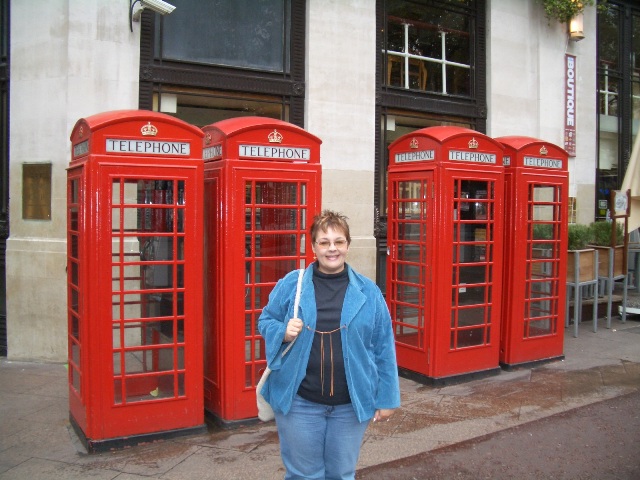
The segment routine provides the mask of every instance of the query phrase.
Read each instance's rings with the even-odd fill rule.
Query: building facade
[[[67,354],[66,251],[66,171],[70,158],[69,134],[77,119],[104,111],[137,108],[166,112],[199,127],[233,116],[260,115],[295,123],[322,139],[323,207],[339,210],[349,216],[353,240],[348,262],[383,286],[386,249],[386,185],[387,145],[406,132],[433,125],[463,125],[491,136],[528,135],[563,146],[570,134],[570,196],[573,200],[570,220],[585,224],[607,213],[599,208],[609,189],[619,187],[637,128],[639,77],[633,59],[640,56],[640,8],[632,1],[610,0],[607,13],[588,6],[584,13],[584,40],[570,42],[566,25],[546,18],[538,0],[255,0],[211,2],[200,0],[173,0],[176,10],[164,16],[134,4],[101,0],[0,0],[2,16],[0,79],[2,87],[2,143],[3,189],[0,201],[0,228],[6,265],[5,330],[7,356],[11,359],[65,361]],[[599,38],[608,41],[599,61]],[[567,112],[574,116],[574,128],[567,128]]]

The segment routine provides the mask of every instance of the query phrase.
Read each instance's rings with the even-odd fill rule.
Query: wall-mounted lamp
[[[579,41],[584,39],[583,22],[583,15],[584,14],[580,13],[571,18],[569,22],[569,39],[572,41]]]
[[[129,14],[131,31],[133,31],[132,22],[134,21],[139,22],[143,10],[147,8],[162,15],[171,14],[176,7],[162,0],[131,0]],[[134,8],[136,4],[139,4],[139,8],[134,12]]]

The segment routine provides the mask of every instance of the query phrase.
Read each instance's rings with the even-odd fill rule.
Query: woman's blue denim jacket
[[[400,396],[395,346],[390,315],[381,291],[374,282],[345,265],[348,270],[349,281],[341,315],[341,325],[345,327],[340,330],[348,388],[354,409],[360,422],[370,420],[377,409],[392,409],[400,406]],[[313,269],[312,265],[305,270],[302,285],[298,315],[305,325],[294,345],[283,359],[281,355],[286,346],[283,342],[287,322],[292,317],[298,274],[298,270],[289,273],[279,280],[272,291],[259,319],[258,328],[265,340],[267,362],[272,371],[261,392],[275,412],[288,413],[295,395],[305,375],[313,339],[317,316],[314,286],[312,281]]]

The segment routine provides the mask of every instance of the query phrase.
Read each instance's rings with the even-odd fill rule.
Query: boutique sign
[[[576,156],[576,109],[577,105],[576,96],[576,56],[567,54],[565,57],[565,98],[564,141],[564,148],[572,158]]]

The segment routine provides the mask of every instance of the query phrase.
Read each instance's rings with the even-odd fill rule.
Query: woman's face
[[[344,268],[346,257],[349,247],[344,232],[329,227],[327,232],[320,231],[314,241],[312,247],[315,254],[318,260],[318,269],[323,273],[332,274],[341,272]]]

